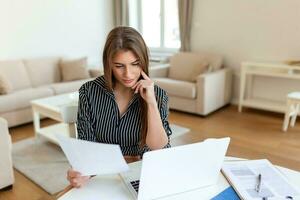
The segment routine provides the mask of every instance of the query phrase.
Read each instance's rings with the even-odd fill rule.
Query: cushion
[[[24,63],[28,73],[31,83],[32,86],[35,87],[42,85],[45,85],[61,81],[60,71],[59,68],[59,64],[60,58],[58,57],[53,57],[51,58],[46,58],[28,59],[24,60]]]
[[[7,112],[15,110],[17,110],[25,108],[29,108],[32,106],[31,105],[30,101],[36,99],[46,97],[53,95],[53,90],[49,88],[27,88],[29,89],[25,89],[13,92],[6,95],[0,95],[0,113]]]
[[[152,80],[159,86],[163,89],[166,90],[169,96],[174,96],[186,98],[195,99],[196,97],[196,84],[194,83],[183,81],[166,78],[153,78]]]
[[[216,71],[222,68],[223,66],[223,61],[222,56],[219,55],[206,52],[195,52],[196,55],[197,53],[198,58],[201,59],[206,59],[208,62],[209,63],[208,72],[211,72]]]
[[[84,79],[90,78],[90,76],[87,67],[87,57],[83,58],[74,60],[62,60],[60,63],[60,67],[63,81],[70,81]]]
[[[26,88],[30,88],[31,86],[30,80],[27,72],[23,62],[20,60],[12,60],[10,61],[0,61],[0,75],[4,77],[11,85],[12,86],[12,90],[18,90]]]
[[[0,75],[0,95],[3,94],[7,94],[11,92],[12,90],[12,85],[10,83],[4,76]]]
[[[203,58],[199,58],[197,54],[191,53],[178,53],[171,57],[170,62],[170,66],[169,73],[168,77],[172,79],[187,81],[194,82],[196,81],[196,77],[201,74],[207,72],[208,68],[208,61]]]
[[[57,83],[56,83],[49,86],[54,90],[55,95],[60,94],[72,92],[78,91],[81,86],[86,82],[94,79],[83,79],[85,80],[80,80],[67,82]]]
[[[89,69],[89,73],[91,77],[95,77],[95,78],[100,76],[103,75],[104,71],[103,73],[103,69]]]

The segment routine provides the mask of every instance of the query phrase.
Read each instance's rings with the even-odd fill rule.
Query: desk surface
[[[114,200],[121,200],[134,199],[122,179],[119,175],[109,175],[105,176],[97,176],[91,179],[88,184],[81,188],[77,189],[72,189],[59,198],[58,200],[107,200],[105,199]],[[195,199],[195,198],[203,200],[210,199],[222,191],[230,185],[221,173],[220,173],[217,184],[212,186],[199,189],[186,193],[166,198],[163,200],[170,200]],[[300,172],[299,172],[282,167],[277,167],[287,178],[293,185],[297,186],[300,191]],[[175,139],[172,142],[174,146],[190,143],[194,141],[193,134],[188,133]],[[130,168],[133,169],[140,168],[141,161],[129,164]],[[225,161],[241,160],[241,158],[230,157],[226,157]]]

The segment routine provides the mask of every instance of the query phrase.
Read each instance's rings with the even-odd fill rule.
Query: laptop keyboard
[[[138,193],[139,185],[140,181],[138,180],[134,181],[131,181],[130,183],[136,192]]]

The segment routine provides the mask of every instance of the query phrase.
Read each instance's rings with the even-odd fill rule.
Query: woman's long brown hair
[[[112,91],[114,84],[115,80],[112,71],[113,63],[113,59],[115,55],[118,51],[123,50],[127,51],[128,50],[134,53],[139,60],[140,66],[144,72],[148,75],[149,57],[149,52],[144,40],[140,34],[133,28],[129,27],[120,26],[115,28],[111,30],[107,37],[103,52],[103,58],[104,74],[107,84],[108,89]],[[148,125],[147,106],[146,101],[140,98],[141,110],[140,109],[141,119],[141,129],[140,146],[143,147],[146,143],[146,138],[148,129]]]

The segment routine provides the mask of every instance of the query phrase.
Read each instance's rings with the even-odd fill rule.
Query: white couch
[[[8,131],[8,126],[6,120],[2,118],[0,118],[0,189],[8,188],[8,187],[13,185],[14,181],[13,167],[12,164],[12,158],[11,154],[12,150],[12,145],[11,138]]]
[[[232,70],[227,68],[223,68],[222,57],[217,55],[202,52],[188,53],[181,53],[176,54],[170,58],[170,63],[152,67],[149,72],[150,76],[154,81],[157,84],[168,92],[169,100],[169,105],[171,109],[182,111],[205,116],[214,111],[229,103],[231,98]]]
[[[0,61],[0,74],[11,83],[12,89],[11,93],[0,95],[0,117],[5,118],[8,122],[8,126],[10,127],[30,122],[32,121],[32,113],[30,101],[36,99],[64,93],[77,91],[82,84],[100,75],[100,70],[93,69],[89,70],[91,78],[66,82],[62,82],[62,77],[59,65],[61,58],[59,57],[53,57],[49,58],[42,58],[18,60]]]

